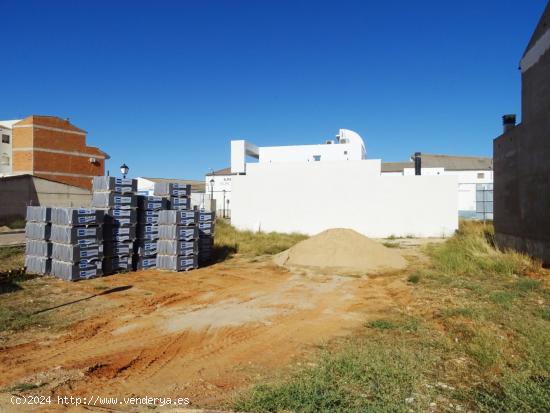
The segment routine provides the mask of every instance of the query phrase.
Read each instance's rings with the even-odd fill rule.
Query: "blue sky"
[[[33,2],[21,0],[0,0],[3,17],[0,41],[2,51],[0,119],[13,119],[37,113],[70,118],[73,123],[89,132],[88,144],[100,147],[112,156],[107,167],[115,174],[123,161],[130,166],[132,176],[200,178],[211,168],[218,169],[229,165],[229,139],[247,139],[261,146],[318,143],[334,136],[340,127],[358,131],[366,141],[368,157],[393,161],[406,159],[414,151],[437,153],[492,156],[492,139],[501,133],[501,114],[520,113],[520,74],[516,67],[547,0],[379,1],[134,1],[75,1]]]

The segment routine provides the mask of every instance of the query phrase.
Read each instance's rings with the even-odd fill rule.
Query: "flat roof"
[[[483,170],[493,170],[493,162],[492,158],[484,157],[462,156],[436,154],[420,153],[422,168],[443,168],[449,171]],[[382,162],[382,172],[401,172],[407,168],[414,168],[414,164],[413,160],[415,155],[411,155],[411,161],[399,162]]]
[[[161,178],[143,177],[139,177],[139,178],[148,180],[152,182],[159,183],[169,182],[187,185],[191,185],[192,191],[201,192],[205,192],[205,182],[198,180],[191,180],[172,178]]]

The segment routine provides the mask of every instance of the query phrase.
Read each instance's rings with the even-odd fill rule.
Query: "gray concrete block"
[[[165,255],[157,254],[157,268],[175,271],[187,271],[198,268],[198,260],[197,256],[181,256]]]
[[[27,239],[44,240],[49,240],[51,236],[51,224],[43,222],[27,222],[25,228],[25,235]]]

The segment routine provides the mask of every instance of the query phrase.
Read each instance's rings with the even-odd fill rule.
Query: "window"
[[[313,160],[316,161],[320,161],[321,159],[321,155],[313,155]]]
[[[2,134],[2,143],[4,143],[9,144],[10,142],[10,136],[6,134]]]
[[[344,150],[344,155],[347,155],[348,153],[347,149],[345,152]]]
[[[480,179],[484,179],[485,176],[484,173],[477,173],[477,178]]]
[[[10,158],[6,154],[2,154],[0,157],[0,165],[9,166],[10,164]]]

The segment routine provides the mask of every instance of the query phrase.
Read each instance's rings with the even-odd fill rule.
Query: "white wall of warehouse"
[[[458,181],[458,205],[457,207],[459,215],[467,213],[475,213],[476,209],[476,184],[493,184],[493,170],[446,170],[443,168],[422,168],[421,173],[424,175],[449,175],[456,176]],[[414,168],[405,168],[402,175],[409,176],[413,176],[415,172]]]
[[[247,174],[232,176],[232,224],[241,229],[286,232],[299,232],[312,235],[330,228],[350,228],[370,237],[406,236],[433,237],[450,236],[458,227],[457,205],[458,197],[456,176],[380,176],[380,160],[349,161],[343,162],[277,163],[266,164],[260,163],[247,163]]]

